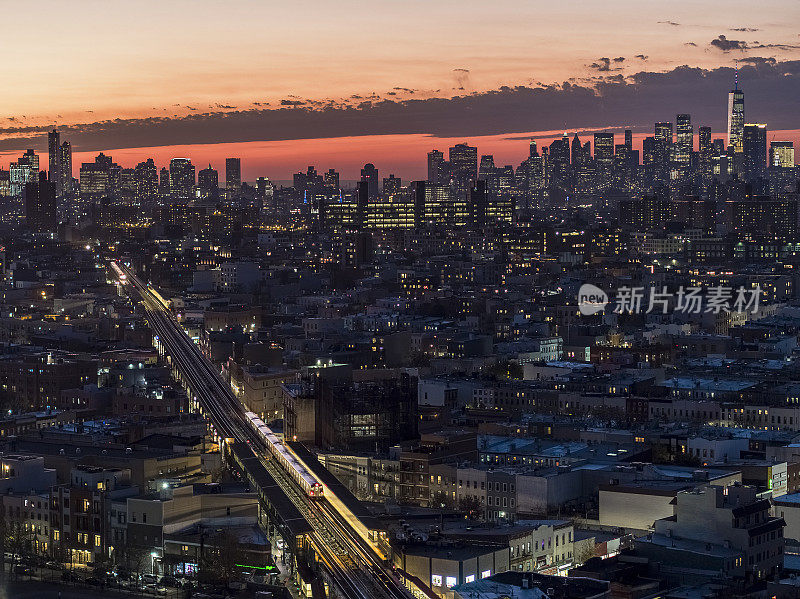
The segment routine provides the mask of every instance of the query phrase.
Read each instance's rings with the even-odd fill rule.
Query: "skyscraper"
[[[72,194],[73,189],[72,156],[71,143],[68,141],[64,141],[59,148],[59,163],[61,192],[62,196],[68,196]]]
[[[656,141],[664,143],[667,146],[671,146],[673,139],[672,122],[656,122],[654,132]]]
[[[48,133],[48,151],[49,177],[50,183],[54,186],[57,197],[61,197],[63,193],[61,177],[62,177],[61,160],[61,151],[60,134],[56,129]]]
[[[218,199],[219,195],[218,176],[218,172],[209,164],[207,168],[198,172],[198,191],[199,197],[213,200]]]
[[[728,146],[733,148],[734,152],[743,152],[743,131],[745,118],[744,109],[744,96],[743,91],[738,88],[738,68],[737,70],[735,84],[735,88],[729,92],[728,97],[727,126]]]
[[[160,198],[168,198],[171,192],[170,177],[170,172],[166,167],[162,167],[159,173],[159,181],[158,194]]]
[[[368,197],[372,199],[377,197],[379,192],[379,175],[378,170],[372,163],[368,163],[361,169],[361,181],[366,182]]]
[[[325,173],[323,177],[324,185],[332,189],[339,189],[340,185],[340,174],[336,170],[331,168]]]
[[[789,141],[772,141],[770,144],[770,153],[769,166],[777,168],[793,168],[795,165],[795,159],[793,142]]]
[[[242,182],[241,177],[241,158],[226,158],[225,164],[226,170],[226,189],[232,192],[238,191],[241,187]]]
[[[136,198],[140,205],[145,206],[150,206],[154,204],[158,194],[159,181],[158,174],[158,170],[152,158],[138,164],[135,168],[136,190]]]
[[[170,191],[172,196],[181,199],[188,199],[194,197],[195,175],[195,167],[188,158],[173,158],[170,162],[169,173],[170,171]]]
[[[480,179],[487,180],[494,176],[495,166],[494,159],[493,155],[489,154],[490,155],[482,155],[480,161],[478,176]]]
[[[453,189],[454,193],[465,200],[470,188],[472,182],[477,178],[478,164],[477,148],[464,143],[461,143],[449,148],[449,154],[450,174],[452,181]]]
[[[629,151],[633,149],[632,144],[632,130],[628,129],[627,128],[624,132],[624,144]]]
[[[448,168],[442,152],[435,149],[428,153],[427,157],[428,177],[428,182],[436,184],[445,184],[449,178]]]
[[[400,192],[402,186],[402,182],[400,178],[396,177],[393,173],[387,178],[383,178],[383,183],[382,190],[384,194],[388,195],[392,195],[396,194]]]
[[[698,152],[698,164],[700,177],[704,181],[710,180],[713,173],[713,161],[714,149],[712,137],[711,127],[705,126],[699,127]]]
[[[678,114],[676,118],[676,128],[677,138],[675,147],[674,158],[675,163],[681,168],[685,168],[689,166],[691,155],[693,148],[693,129],[690,114]]]
[[[26,224],[30,230],[37,232],[55,232],[57,227],[56,212],[56,202],[55,187],[49,180],[46,172],[41,171],[37,178],[26,183],[24,193]]]
[[[594,133],[594,159],[609,164],[613,161],[614,153],[614,133]]]
[[[745,175],[747,179],[754,179],[765,174],[767,163],[767,126],[764,124],[745,124],[743,128],[742,145],[744,157]]]

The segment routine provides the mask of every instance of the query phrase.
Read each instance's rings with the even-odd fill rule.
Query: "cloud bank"
[[[287,99],[273,105],[260,102],[247,109],[224,110],[194,111],[187,116],[107,120],[61,127],[62,137],[71,140],[76,151],[85,151],[162,146],[307,139],[390,134],[425,134],[444,137],[464,137],[549,130],[566,126],[570,129],[616,126],[625,126],[641,131],[650,131],[655,120],[673,120],[676,113],[691,113],[695,125],[709,125],[720,133],[725,123],[726,95],[733,83],[734,69],[726,66],[710,70],[683,65],[666,72],[642,71],[626,76],[613,70],[625,57],[603,58],[596,63],[593,76],[560,84],[505,87],[490,91],[468,93],[449,98],[401,98],[388,92],[346,101]],[[747,119],[768,123],[771,129],[793,129],[799,126],[795,99],[800,95],[800,61],[778,61],[771,57],[750,57],[740,61],[739,81],[746,94]],[[48,127],[22,126],[10,121],[10,126],[0,129],[0,151],[20,151],[30,147],[44,151]]]

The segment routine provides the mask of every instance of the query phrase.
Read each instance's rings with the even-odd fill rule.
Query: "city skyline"
[[[53,18],[42,25],[43,33],[63,50],[57,60],[35,48],[20,55],[10,68],[26,84],[7,91],[0,126],[0,156],[7,157],[31,147],[41,152],[45,132],[56,126],[73,141],[73,151],[135,154],[126,165],[182,144],[201,151],[197,163],[222,160],[226,154],[253,155],[243,174],[250,180],[265,173],[282,180],[305,162],[332,162],[327,156],[372,151],[394,157],[398,163],[383,165],[407,177],[414,177],[412,154],[457,139],[477,144],[480,137],[498,136],[496,154],[512,153],[512,143],[501,136],[546,136],[543,132],[614,127],[646,132],[650,123],[685,111],[717,130],[725,127],[724,115],[711,91],[729,88],[737,63],[753,105],[761,108],[756,120],[770,123],[774,130],[797,129],[793,121],[800,70],[796,2],[768,2],[756,8],[743,2],[713,3],[703,12],[690,2],[672,3],[669,10],[620,0],[600,6],[563,7],[503,2],[460,11],[454,4],[382,3],[379,11],[348,10],[313,4],[300,15],[296,7],[203,3],[138,4],[123,16],[81,7],[69,11],[55,3],[43,3]],[[307,155],[311,145],[316,153],[290,167],[274,155]],[[638,25],[607,34],[621,15]],[[304,18],[304,34],[278,24]],[[73,37],[70,26],[91,29],[91,35]],[[357,172],[359,159],[336,166]],[[346,35],[336,28],[348,17]],[[187,148],[171,155],[193,154]],[[10,43],[20,34],[9,31]],[[223,144],[239,144],[238,152]],[[567,31],[582,43],[572,43]]]

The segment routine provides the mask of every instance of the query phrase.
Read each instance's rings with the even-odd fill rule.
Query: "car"
[[[45,567],[56,570],[63,570],[64,566],[63,563],[55,561],[49,561],[45,563]]]
[[[92,586],[100,586],[101,584],[101,580],[94,576],[90,576],[92,577],[88,577],[85,581],[87,585],[88,584]]]
[[[15,570],[16,574],[19,576],[31,576],[33,575],[33,571],[30,567],[26,566],[17,566]]]
[[[61,580],[67,582],[76,582],[80,581],[80,577],[73,572],[68,570],[63,571],[61,576]]]
[[[180,586],[179,580],[172,576],[166,575],[159,580],[159,584],[163,586],[168,587],[179,588]]]
[[[152,574],[143,574],[141,577],[143,583],[148,584],[155,584],[158,582],[158,578],[156,575]]]
[[[167,588],[158,584],[152,583],[154,584],[146,584],[144,587],[145,591],[158,595],[167,595]]]

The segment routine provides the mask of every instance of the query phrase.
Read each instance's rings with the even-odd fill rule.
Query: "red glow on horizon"
[[[189,157],[198,171],[210,165],[220,172],[220,180],[224,178],[224,158],[233,156],[242,158],[243,179],[252,182],[258,177],[265,176],[275,181],[289,181],[294,173],[306,170],[307,166],[314,165],[319,172],[332,168],[339,171],[343,180],[357,180],[364,163],[371,162],[377,166],[382,177],[394,174],[406,181],[424,179],[427,174],[426,154],[433,149],[440,149],[447,157],[447,149],[455,144],[465,142],[477,146],[479,155],[492,154],[497,166],[511,164],[516,168],[528,155],[529,139],[536,139],[539,150],[561,136],[563,131],[550,131],[508,133],[499,135],[445,138],[424,134],[390,135],[256,142],[184,145],[101,150],[124,168],[131,168],[147,158],[153,158],[158,167],[169,166],[170,159],[176,157]],[[796,148],[800,147],[800,129],[769,131],[769,140],[793,141]],[[100,151],[83,152],[73,152],[73,174],[78,178],[81,163],[92,162]],[[653,133],[633,133],[633,147],[641,151],[642,140]],[[5,166],[17,158],[22,152],[5,152],[0,155]],[[604,129],[578,131],[582,142],[589,141],[593,143],[593,133]],[[47,169],[47,153],[42,153],[39,168]],[[622,144],[624,138],[621,131],[615,131],[615,144]],[[724,132],[712,132],[712,138],[725,137]],[[567,131],[570,139],[575,131]]]

